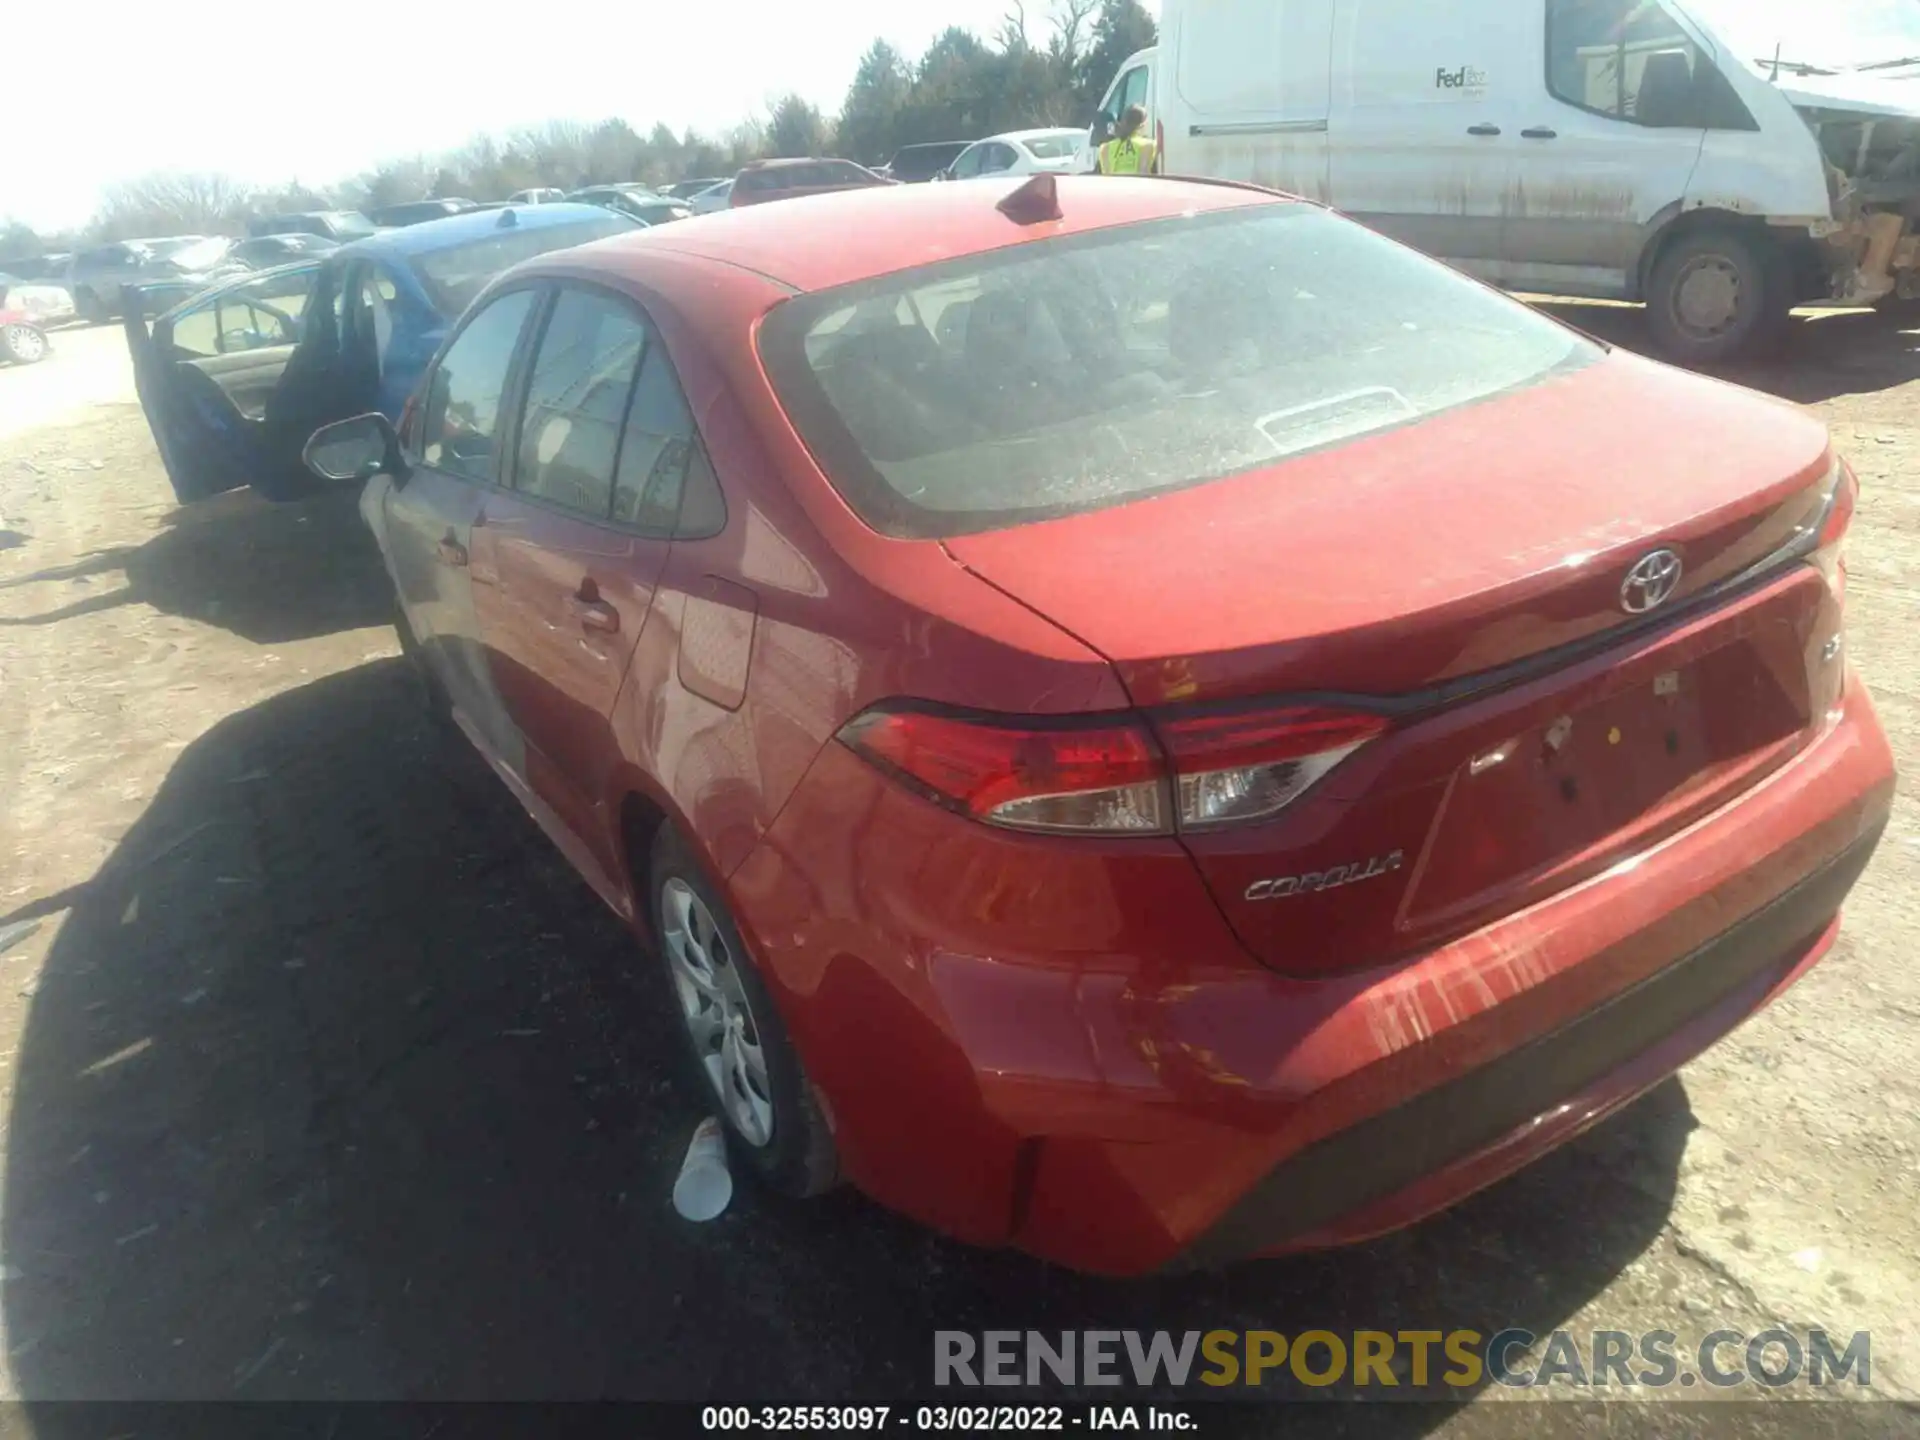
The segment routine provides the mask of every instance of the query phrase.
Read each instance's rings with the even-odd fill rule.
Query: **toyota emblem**
[[[1683,568],[1681,558],[1672,550],[1663,548],[1651,552],[1639,559],[1627,572],[1620,586],[1619,597],[1621,608],[1630,615],[1646,614],[1666,602],[1678,588]]]

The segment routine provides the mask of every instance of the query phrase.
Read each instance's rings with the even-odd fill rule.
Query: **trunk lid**
[[[1261,706],[1305,698],[1387,711],[1394,724],[1271,820],[1182,835],[1224,912],[1255,956],[1290,974],[1317,974],[1383,962],[1470,930],[1646,847],[1784,761],[1825,711],[1840,668],[1821,656],[1839,623],[1837,601],[1811,565],[1707,598],[1777,552],[1817,515],[1830,460],[1824,426],[1730,387],[1619,356],[1526,392],[1264,470],[1081,516],[947,541],[958,561],[1105,654],[1140,707],[1165,714],[1208,702]],[[1622,582],[1638,559],[1670,549],[1683,566],[1674,594],[1642,618],[1622,611]]]
[[[1270,467],[1088,514],[947,540],[947,549],[963,566],[1060,625],[1110,660],[1139,706],[1299,691],[1399,696],[1502,667],[1624,625],[1619,591],[1628,567],[1653,548],[1672,548],[1684,566],[1669,608],[1757,563],[1791,537],[1828,462],[1826,428],[1798,411],[1729,386],[1619,354],[1576,374],[1420,423]]]

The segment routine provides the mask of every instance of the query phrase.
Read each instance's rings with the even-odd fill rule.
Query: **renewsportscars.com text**
[[[1143,1389],[1203,1387],[1350,1389],[1372,1393],[1473,1391],[1487,1384],[1530,1390],[1651,1390],[1871,1386],[1871,1336],[1865,1331],[1837,1338],[1822,1330],[1711,1331],[1686,1344],[1675,1332],[1555,1331],[1541,1337],[1516,1327],[1487,1334],[1476,1330],[1304,1331],[1290,1335],[1275,1331],[938,1331],[934,1338],[934,1383],[940,1387],[1134,1386]]]

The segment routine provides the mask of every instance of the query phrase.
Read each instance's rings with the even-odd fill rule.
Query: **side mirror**
[[[323,481],[362,484],[383,471],[403,479],[406,470],[396,430],[383,414],[368,413],[322,426],[309,439],[302,453],[303,464]]]
[[[1105,143],[1112,138],[1114,121],[1105,115],[1097,115],[1091,125],[1089,133],[1090,144],[1095,147]]]

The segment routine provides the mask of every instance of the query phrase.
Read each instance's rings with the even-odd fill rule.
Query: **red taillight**
[[[1835,467],[1837,472],[1825,515],[1823,516],[1817,544],[1823,549],[1841,542],[1854,516],[1859,488],[1857,477],[1844,458],[1836,460]]]
[[[1120,834],[1164,834],[1168,828],[1163,759],[1144,728],[1127,720],[1066,728],[1027,722],[986,723],[908,709],[867,711],[842,729],[840,740],[941,804],[988,823],[1033,830]]]
[[[1843,602],[1845,589],[1844,540],[1855,512],[1859,487],[1857,477],[1844,459],[1835,458],[1832,486],[1823,512],[1819,518],[1817,535],[1811,559],[1824,575],[1836,599]]]
[[[1175,767],[1179,824],[1184,831],[1264,819],[1286,807],[1358,748],[1386,731],[1387,721],[1378,715],[1319,706],[1304,706],[1275,710],[1162,718],[1157,726]]]
[[[1159,744],[1141,721],[1105,717],[1083,724],[957,717],[904,708],[880,708],[863,713],[839,732],[843,743],[922,794],[971,818],[1006,827],[1060,833],[1144,835],[1228,825],[1269,818],[1290,804],[1356,749],[1385,730],[1387,721],[1375,715],[1311,706],[1275,710],[1161,715],[1155,721]]]

